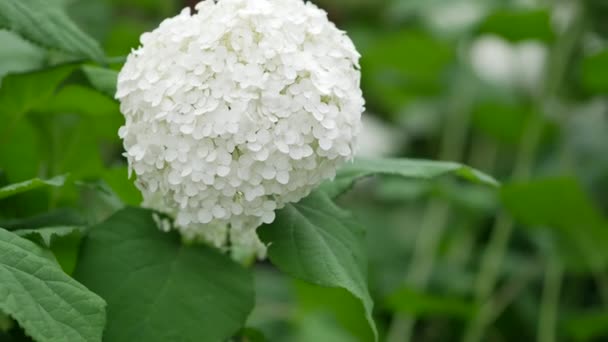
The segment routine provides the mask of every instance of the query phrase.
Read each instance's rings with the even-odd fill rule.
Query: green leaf
[[[0,146],[11,138],[13,134],[13,130],[18,121],[29,111],[46,102],[58,86],[74,69],[74,65],[68,64],[39,71],[20,74],[13,74],[6,76],[3,80],[0,90],[0,118],[5,124],[0,130]]]
[[[264,335],[261,331],[254,328],[247,327],[242,329],[241,330],[239,334],[239,335],[244,342],[265,342],[267,341]]]
[[[37,341],[101,341],[105,320],[105,315],[104,311],[105,303],[102,299],[64,273],[55,262],[48,259],[43,249],[31,242],[0,228],[0,289],[0,309],[14,318],[27,333]]]
[[[592,311],[578,314],[565,320],[564,324],[565,329],[572,338],[577,341],[590,341],[596,339],[599,341],[608,336],[608,311],[603,310],[601,311]]]
[[[608,221],[601,214],[575,179],[567,178],[551,178],[535,180],[530,182],[516,183],[505,185],[501,190],[501,198],[505,207],[517,219],[530,226],[543,226],[553,228],[563,236],[565,248],[578,248],[580,252],[586,255],[590,262],[606,264],[608,260]]]
[[[66,179],[66,175],[62,175],[46,180],[44,180],[37,178],[22,182],[18,183],[11,184],[7,186],[0,188],[0,199],[2,199],[25,192],[47,186],[59,187],[64,185]]]
[[[372,104],[384,112],[398,114],[408,105],[424,96],[433,96],[439,93],[445,85],[444,79],[445,73],[454,55],[454,50],[450,45],[426,33],[408,30],[395,32],[379,32],[373,36],[369,44],[356,44],[362,47],[362,85]]]
[[[35,229],[22,229],[13,232],[22,237],[26,238],[39,244],[45,247],[50,248],[54,243],[56,239],[64,237],[75,234],[80,235],[83,230],[83,227],[73,226],[52,226]]]
[[[41,246],[50,249],[58,263],[67,274],[72,274],[76,264],[80,242],[84,228],[81,226],[49,226],[35,229],[25,229],[17,230],[13,232],[18,235],[36,243]]]
[[[119,106],[117,102],[109,99],[104,95],[97,91],[81,85],[68,85],[63,87],[46,103],[42,104],[34,110],[45,113],[69,113],[78,114],[95,118],[104,119],[108,119],[114,116],[120,117]],[[117,132],[113,132],[113,137],[117,136]]]
[[[394,311],[406,313],[418,316],[449,316],[467,319],[471,317],[475,311],[475,305],[472,303],[461,298],[449,296],[441,296],[423,293],[410,288],[402,288],[388,297],[385,305]]]
[[[581,81],[583,86],[590,92],[604,94],[608,93],[608,49],[607,49],[586,57],[583,59],[581,67]]]
[[[103,179],[123,202],[128,205],[136,206],[142,203],[143,198],[140,191],[135,187],[133,178],[129,179],[128,174],[128,169],[125,165],[124,167],[115,167],[104,170],[102,177]]]
[[[117,85],[118,72],[114,70],[91,66],[83,66],[83,71],[87,77],[92,86],[99,91],[104,94],[114,99],[116,92],[116,83]]]
[[[513,145],[517,145],[521,138],[530,118],[539,114],[533,112],[530,108],[517,104],[508,103],[503,101],[487,101],[477,105],[473,112],[473,123],[475,127],[491,137],[508,144]]]
[[[275,221],[259,230],[260,238],[269,245],[268,254],[271,261],[282,271],[294,277],[319,286],[344,288],[361,301],[372,335],[377,339],[377,331],[372,317],[373,303],[367,285],[367,266],[363,243],[363,230],[356,222],[349,213],[337,207],[324,192],[313,192],[311,195],[297,203],[288,205],[277,212]]]
[[[363,159],[359,159],[351,163],[346,165],[339,170],[334,180],[321,185],[320,189],[328,193],[331,197],[335,197],[349,190],[358,179],[375,175],[391,175],[419,179],[430,179],[449,174],[453,174],[474,182],[485,184],[493,186],[497,186],[498,182],[491,177],[479,171],[455,162],[431,161],[424,160],[402,159],[377,159],[371,160]]]
[[[105,56],[99,44],[92,38],[85,33],[71,20],[62,7],[59,2],[46,0],[2,0],[0,4],[0,27],[8,28],[16,32],[26,39],[31,41],[41,46],[65,52],[77,57],[87,58],[101,63]]]
[[[334,288],[318,286],[308,283],[296,280],[294,283],[298,302],[296,307],[298,312],[296,317],[312,315],[327,315],[338,323],[336,328],[340,328],[346,331],[360,341],[367,341],[373,339],[365,315],[363,314],[360,301],[346,290],[342,288]]]
[[[480,33],[489,33],[499,35],[510,41],[515,42],[535,39],[549,42],[553,40],[555,35],[552,27],[550,14],[548,10],[544,9],[521,10],[505,9],[501,9],[488,16],[479,29]]]
[[[46,56],[45,51],[24,40],[20,37],[12,32],[0,30],[0,45],[2,48],[0,51],[0,79],[2,79],[6,74],[23,72],[37,69],[43,66]]]
[[[118,212],[106,221],[91,228],[81,247],[80,259],[74,276],[106,299],[108,306],[108,319],[104,340],[115,342],[130,341],[216,341],[225,340],[234,335],[244,324],[247,316],[252,309],[254,297],[252,276],[249,272],[215,249],[207,246],[186,246],[181,243],[178,233],[163,233],[156,226],[150,210],[128,208]]]
[[[27,229],[41,228],[51,226],[82,226],[87,224],[87,223],[81,212],[71,208],[60,208],[30,217],[6,220],[0,221],[0,226],[8,230]]]

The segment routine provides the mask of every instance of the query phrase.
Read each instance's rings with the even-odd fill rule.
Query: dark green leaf
[[[0,243],[1,247],[0,261],[0,309],[11,316],[37,341],[101,341],[105,320],[104,308],[105,304],[102,299],[68,276],[60,269],[58,265],[48,258],[43,250],[33,243],[3,229],[0,229]]]
[[[547,41],[552,41],[554,37],[550,14],[546,9],[520,10],[505,9],[496,11],[485,20],[481,25],[479,29],[480,33],[489,33],[499,35],[508,40],[515,42],[533,39]]]
[[[588,312],[580,314],[570,318],[565,321],[565,328],[569,335],[577,341],[591,341],[595,339],[598,341],[602,340],[608,336],[608,311],[598,311],[596,312]]]
[[[336,177],[333,181],[322,184],[320,188],[332,197],[338,196],[352,187],[356,181],[362,178],[377,175],[391,175],[419,179],[430,179],[449,174],[453,174],[471,181],[495,186],[499,184],[491,177],[476,170],[458,163],[452,162],[433,161],[406,159],[377,159],[371,160],[363,159],[359,159],[354,162],[347,164],[338,170]]]
[[[82,226],[87,224],[85,217],[79,212],[74,209],[68,208],[60,208],[37,215],[25,218],[13,219],[0,221],[0,227],[10,230],[43,228],[49,226]]]
[[[608,50],[603,50],[598,53],[585,57],[583,60],[581,68],[581,81],[583,86],[590,92],[604,94],[608,93]]]
[[[134,341],[216,341],[225,340],[235,334],[244,324],[246,318],[253,306],[253,281],[250,273],[215,249],[205,246],[186,246],[181,243],[178,233],[163,233],[157,227],[149,210],[128,208],[120,211],[106,221],[92,228],[82,244],[80,258],[75,274],[76,278],[106,299],[108,306],[108,320],[104,338],[111,342]]]
[[[35,72],[8,75],[3,80],[0,90],[0,120],[4,121],[4,126],[0,130],[0,146],[11,138],[14,133],[14,127],[24,114],[42,104],[46,102],[53,93],[57,87],[74,69],[74,65],[64,65]]]
[[[290,204],[278,211],[275,221],[259,230],[261,239],[269,245],[268,254],[271,261],[282,271],[294,277],[319,286],[334,287],[346,289],[362,303],[371,332],[378,337],[372,316],[373,302],[367,287],[367,267],[363,244],[363,230],[356,222],[349,213],[337,207],[325,193],[313,192],[310,196],[294,204]]]
[[[473,123],[475,127],[491,137],[507,144],[516,145],[520,140],[527,124],[530,118],[538,113],[533,113],[530,109],[520,105],[502,102],[485,102],[478,105],[473,112]]]
[[[78,28],[65,12],[59,2],[51,0],[2,0],[0,4],[0,26],[13,30],[25,38],[41,46],[66,52],[76,57],[83,57],[100,62],[104,60],[104,53],[96,41]]]
[[[48,180],[44,180],[37,178],[22,182],[18,183],[11,184],[7,186],[0,188],[0,199],[2,199],[25,192],[39,188],[43,187],[48,186],[58,187],[63,186],[66,180],[66,176],[57,176]]]
[[[461,298],[446,296],[440,296],[418,292],[410,288],[402,288],[390,296],[387,300],[386,304],[391,310],[415,315],[416,316],[449,316],[467,319],[475,312],[475,308],[474,304]]]
[[[444,85],[443,79],[454,52],[449,45],[425,33],[408,30],[396,32],[381,32],[375,35],[368,46],[362,44],[362,57],[361,61],[363,80],[362,84],[364,91],[370,98],[370,102],[388,114],[396,114],[413,101],[423,96],[429,96],[436,95]]]
[[[265,338],[264,334],[260,331],[254,328],[252,328],[246,327],[248,328],[243,328],[239,334],[240,338],[240,341],[247,342],[264,342],[268,341]]]
[[[501,191],[501,197],[505,206],[513,216],[528,225],[554,228],[564,236],[569,248],[577,248],[589,258],[591,262],[605,264],[608,260],[608,221],[603,217],[576,180],[572,178],[550,178],[535,180],[530,182],[509,184],[504,186]]]

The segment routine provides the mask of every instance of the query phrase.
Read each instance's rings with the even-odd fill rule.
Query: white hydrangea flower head
[[[254,230],[263,223],[273,222],[277,209],[306,196],[324,180],[333,177],[338,166],[353,157],[364,103],[360,86],[359,55],[350,39],[327,19],[327,14],[313,4],[298,0],[208,0],[198,3],[194,15],[186,8],[178,16],[164,20],[157,29],[141,36],[141,47],[131,53],[118,77],[117,94],[126,122],[119,132],[130,167],[137,175],[136,183],[144,198],[143,205],[167,213],[175,218],[175,228],[189,239],[203,239],[221,248],[229,248],[237,260],[250,255],[264,256],[265,248]]]

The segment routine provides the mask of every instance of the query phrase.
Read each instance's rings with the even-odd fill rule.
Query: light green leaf
[[[41,342],[50,341],[101,341],[105,320],[105,315],[104,311],[105,303],[102,299],[64,273],[59,266],[47,257],[44,250],[33,243],[3,229],[0,229],[0,297],[0,310],[12,316],[26,332],[37,341]]]
[[[104,119],[108,119],[113,116],[119,116],[119,106],[117,102],[109,99],[104,95],[97,91],[81,85],[68,85],[63,87],[46,103],[40,105],[35,110],[45,113],[69,113],[78,114],[95,118]],[[117,136],[117,132],[113,132],[113,137]]]
[[[346,165],[338,170],[336,177],[333,181],[322,184],[320,189],[328,193],[331,197],[335,197],[349,190],[358,179],[375,175],[391,175],[419,179],[430,179],[449,174],[453,174],[474,182],[485,184],[493,186],[497,186],[498,182],[490,176],[464,165],[453,162],[434,161],[407,159],[376,159],[372,160],[364,159],[359,159]]]
[[[275,221],[259,230],[260,238],[269,245],[268,254],[271,261],[282,271],[294,277],[319,286],[344,288],[361,301],[370,330],[370,335],[377,339],[377,331],[372,317],[373,303],[367,285],[367,264],[363,244],[363,230],[347,212],[337,207],[324,192],[313,192],[311,195],[297,203],[288,205],[277,212]]]
[[[118,72],[114,70],[91,66],[83,66],[83,71],[87,77],[92,86],[99,91],[113,99],[116,93],[116,86],[117,82]]]
[[[160,342],[171,341],[216,341],[225,340],[234,335],[244,324],[247,316],[252,309],[254,300],[252,276],[249,272],[215,249],[207,246],[187,246],[182,244],[177,233],[163,233],[156,226],[150,210],[128,208],[118,212],[106,221],[92,228],[82,244],[80,258],[74,276],[106,299],[108,306],[108,319],[104,340],[115,342],[132,341]]]
[[[50,227],[46,227],[34,229],[22,229],[13,232],[20,236],[39,243],[45,247],[50,248],[54,242],[55,239],[75,234],[79,236],[84,229],[85,228],[77,226],[52,226]]]
[[[129,179],[128,174],[128,168],[125,166],[121,167],[115,167],[104,170],[102,177],[103,179],[123,202],[128,205],[136,206],[142,203],[143,198],[140,191],[135,186],[133,178]]]
[[[42,49],[24,40],[20,37],[12,32],[0,30],[0,45],[2,48],[0,51],[0,80],[5,74],[23,72],[40,68],[45,63],[46,53]]]
[[[334,324],[336,330],[342,330],[353,336],[353,340],[366,341],[373,339],[366,316],[363,314],[360,300],[342,288],[324,287],[315,285],[301,281],[293,281],[297,300],[296,309],[297,311],[296,318],[314,315],[316,316],[327,315],[331,320],[335,320],[337,324]]]
[[[46,180],[36,178],[26,181],[18,183],[11,184],[7,186],[0,188],[0,199],[2,199],[25,192],[47,186],[59,187],[65,184],[66,179],[66,175],[62,175]]]
[[[46,0],[1,0],[0,5],[0,27],[11,29],[26,39],[46,48],[55,49],[68,53],[76,57],[86,58],[100,62],[104,61],[105,56],[99,44],[92,38],[85,33],[71,20],[58,1]]]

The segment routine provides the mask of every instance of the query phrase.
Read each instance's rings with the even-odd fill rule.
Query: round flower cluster
[[[117,94],[126,122],[120,130],[130,167],[137,175],[136,185],[144,195],[144,205],[175,217],[175,228],[189,239],[203,239],[221,248],[229,247],[236,259],[255,254],[262,258],[266,249],[254,233],[257,226],[274,221],[274,211],[288,203],[300,200],[325,179],[333,177],[338,166],[353,156],[364,104],[360,87],[359,55],[349,38],[328,21],[326,13],[312,4],[297,0],[208,0],[197,4],[195,15],[185,8],[178,16],[166,20],[154,31],[142,35],[140,48],[131,53],[118,77]]]

